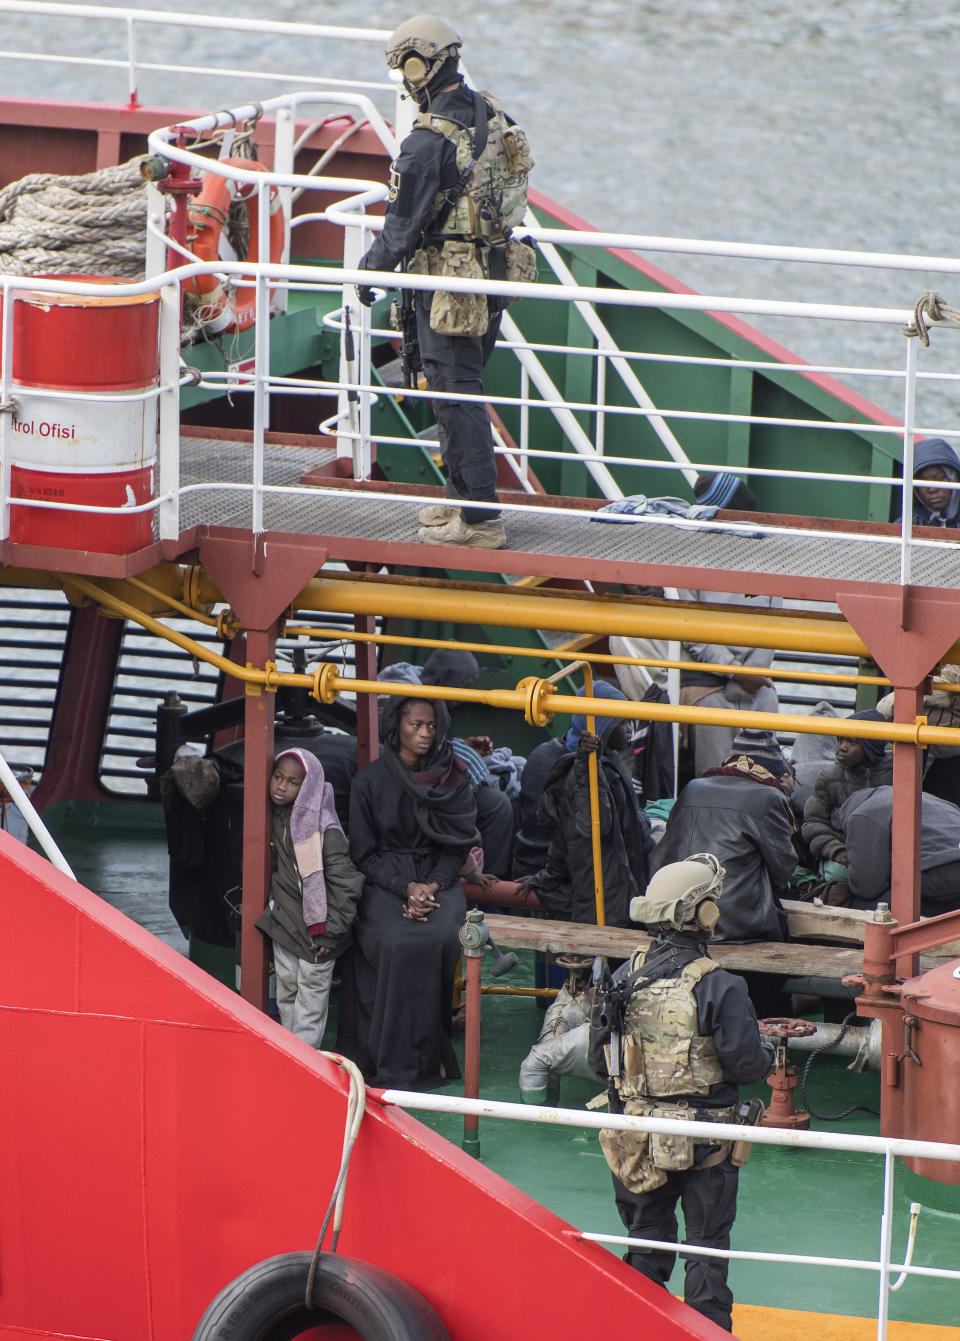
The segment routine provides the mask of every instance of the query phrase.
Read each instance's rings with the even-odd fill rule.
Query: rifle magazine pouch
[[[675,1132],[668,1133],[650,1133],[651,1159],[656,1168],[663,1170],[680,1171],[690,1168],[694,1163],[694,1142],[692,1138]]]
[[[433,294],[430,313],[430,328],[438,334],[478,337],[486,334],[489,320],[487,296],[482,293],[455,293],[439,290]],[[451,239],[443,242],[439,272],[441,276],[481,280],[486,278],[475,247],[472,243]]]
[[[649,1133],[607,1129],[602,1129],[599,1134],[600,1145],[611,1171],[630,1192],[637,1194],[655,1190],[666,1182],[666,1172],[654,1166],[651,1158]]]
[[[538,277],[538,267],[536,249],[526,242],[511,237],[505,244],[505,277],[509,282],[526,283],[535,283]],[[507,302],[518,301],[514,297]]]

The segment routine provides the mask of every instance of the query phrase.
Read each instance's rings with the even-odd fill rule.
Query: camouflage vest
[[[658,1099],[677,1095],[706,1096],[711,1086],[723,1080],[722,1070],[712,1037],[700,1035],[693,987],[704,975],[717,967],[715,961],[703,956],[686,965],[679,977],[658,980],[644,985],[634,992],[626,1008],[622,1046],[621,1075],[616,1087],[622,1099]],[[642,964],[642,956],[633,956],[631,972]]]
[[[468,183],[439,229],[429,223],[426,231],[436,237],[455,236],[474,242],[501,244],[522,221],[527,206],[527,177],[534,164],[525,134],[520,127],[510,124],[499,102],[486,92],[481,95],[494,113],[489,117],[487,144],[472,172]],[[473,158],[473,140],[471,132],[452,120],[425,112],[416,118],[414,127],[428,129],[447,138],[456,148],[457,173],[462,173]],[[446,193],[438,192],[431,215],[432,220],[441,219],[448,202]]]

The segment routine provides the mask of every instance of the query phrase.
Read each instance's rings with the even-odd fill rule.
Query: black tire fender
[[[450,1341],[449,1333],[432,1307],[404,1280],[376,1266],[357,1259],[326,1253],[320,1257],[312,1295],[314,1307],[308,1310],[304,1302],[306,1284],[313,1253],[304,1251],[283,1254],[258,1262],[226,1285],[207,1307],[193,1335],[193,1341],[292,1341],[310,1328],[338,1321],[352,1326],[365,1341]]]

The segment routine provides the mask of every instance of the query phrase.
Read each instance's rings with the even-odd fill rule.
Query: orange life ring
[[[248,260],[259,257],[259,214],[256,191],[252,184],[233,180],[214,172],[208,172],[203,175],[201,191],[187,206],[188,227],[187,244],[199,260],[214,262],[221,259],[219,252],[221,235],[232,201],[239,200],[246,203],[249,233]],[[208,333],[215,334],[227,331],[243,331],[253,326],[256,315],[255,276],[243,274],[234,285],[227,286],[217,274],[196,275],[184,283],[185,295]],[[285,256],[286,222],[278,188],[273,184],[270,189],[270,219],[269,260],[279,264]],[[266,168],[255,159],[223,159],[223,165],[255,172],[267,172]]]

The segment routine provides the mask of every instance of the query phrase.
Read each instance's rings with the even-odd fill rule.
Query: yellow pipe
[[[594,881],[596,922],[598,926],[605,926],[605,902],[602,869],[602,858],[599,811],[599,783],[597,751],[591,750],[588,755],[588,785],[591,832],[592,860]],[[580,702],[593,699],[593,679],[592,670],[588,663],[582,660],[564,666],[547,679],[547,684],[553,684],[582,669],[584,677],[584,695]],[[586,715],[586,731],[592,735],[596,735],[595,715],[588,711]]]
[[[547,661],[560,659],[566,654],[576,652],[580,661],[608,665],[621,665],[684,670],[694,670],[727,675],[731,674],[730,665],[654,658],[637,658],[601,653],[582,652],[572,644],[550,649],[531,649],[517,645],[459,641],[386,634],[366,634],[335,628],[320,628],[287,624],[284,631],[287,636],[312,638],[340,642],[362,642],[409,647],[439,648],[494,655],[524,657]],[[885,677],[782,670],[771,669],[758,670],[758,675],[794,682],[853,686],[861,684],[890,688],[891,682]],[[953,689],[960,693],[960,685],[953,685]],[[587,635],[589,641],[595,641],[594,635]]]
[[[760,612],[720,606],[686,605],[678,602],[638,603],[622,598],[561,595],[549,589],[522,592],[510,587],[455,586],[447,583],[412,584],[411,579],[357,578],[313,578],[298,595],[291,608],[354,614],[561,631],[577,629],[583,634],[655,637],[670,641],[703,641],[780,650],[868,658],[869,650],[842,616],[785,614],[781,611]],[[161,564],[149,574],[154,587],[191,594],[189,603],[208,609],[225,599],[204,569]],[[960,642],[945,654],[943,661],[960,661]]]
[[[150,615],[84,578],[73,576],[64,580],[64,586],[74,588],[111,612],[138,623],[149,631],[188,652],[191,656],[215,666],[222,671],[249,684],[272,687],[268,672],[251,667],[243,667],[162,623]],[[284,677],[275,672],[273,680],[311,686],[314,678],[301,675]]]
[[[577,631],[599,635],[648,636],[671,641],[696,641],[860,657],[870,655],[864,643],[841,617],[765,614],[736,607],[727,609],[671,603],[644,605],[602,598],[575,599],[568,595],[536,594],[498,587],[489,591],[425,585],[413,588],[379,579],[314,578],[293,602],[293,608],[476,625]]]
[[[513,690],[500,689],[480,690],[371,681],[340,676],[332,664],[323,665],[314,675],[280,672],[271,664],[262,669],[243,667],[178,632],[84,578],[60,579],[112,613],[131,620],[239,680],[273,691],[281,684],[310,689],[316,695],[333,701],[342,690],[404,697],[480,703],[497,708],[525,711],[539,724],[554,713],[590,712],[627,719],[676,721],[696,724],[729,725],[730,711],[693,706],[575,697],[553,693],[547,680],[526,679]],[[808,734],[877,739],[921,746],[938,745],[960,747],[960,730],[928,725],[925,717],[918,717],[913,724],[780,713],[736,712],[738,724],[745,727]]]
[[[213,617],[195,609],[169,594],[158,591],[140,579],[131,576],[126,578],[125,582],[153,598],[161,604],[161,608],[167,607],[208,626],[216,627],[218,621]]]
[[[596,921],[598,926],[605,926],[605,903],[603,883],[599,806],[598,751],[592,748],[588,755],[588,774],[593,871],[594,877]],[[592,669],[588,663],[581,662],[584,679],[584,699],[593,699],[593,678]],[[592,735],[596,736],[596,722],[595,715],[588,711],[586,718],[586,729]]]

